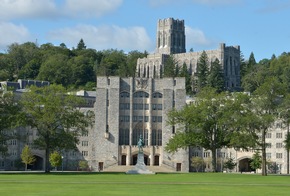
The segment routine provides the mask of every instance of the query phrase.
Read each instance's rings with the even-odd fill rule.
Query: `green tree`
[[[223,167],[231,171],[232,170],[235,168],[236,164],[233,159],[234,158],[228,158],[224,163]]]
[[[191,95],[193,94],[192,89],[191,75],[190,75],[186,64],[184,63],[182,67],[182,68],[179,73],[179,77],[185,77],[185,79],[186,91],[187,95]]]
[[[135,75],[137,62],[138,58],[143,58],[147,56],[147,54],[145,50],[143,53],[135,50],[136,51],[132,51],[128,53],[126,63],[128,68],[127,69],[127,73],[128,71],[127,76],[130,77],[134,77]]]
[[[261,134],[261,140],[257,142],[261,149],[262,161],[262,175],[267,175],[266,164],[266,133],[268,133],[274,122],[277,118],[276,114],[281,104],[281,97],[285,96],[286,89],[284,84],[278,81],[277,78],[267,78],[267,80],[254,92],[254,96],[252,98],[252,103],[251,107],[254,112],[256,116],[253,120],[255,123],[255,128],[252,127],[253,130],[256,130],[256,134]]]
[[[247,66],[247,72],[251,71],[252,68],[257,64],[255,59],[254,54],[252,51],[251,54],[250,54]]]
[[[79,161],[79,167],[83,172],[83,170],[87,170],[89,166],[88,167],[88,162],[86,160],[83,160]]]
[[[50,85],[51,86],[41,87],[41,88],[33,86],[29,89],[29,91],[23,94],[21,98],[21,103],[23,106],[23,110],[27,116],[27,123],[33,128],[37,129],[38,137],[34,141],[34,145],[40,149],[45,150],[46,167],[44,171],[49,172],[49,153],[55,150],[74,149],[79,141],[79,136],[91,125],[92,117],[84,114],[76,107],[83,102],[73,95],[67,94],[65,90],[62,86]]]
[[[164,63],[163,77],[176,77],[178,73],[178,65],[176,61],[172,55],[169,55],[166,59]]]
[[[36,160],[36,159],[32,153],[31,150],[28,145],[25,145],[22,151],[21,156],[22,161],[25,165],[25,171],[27,171],[27,165],[29,165],[33,164]]]
[[[72,69],[70,65],[68,65],[68,61],[69,57],[65,55],[61,54],[56,54],[50,56],[43,62],[39,71],[39,73],[36,79],[41,80],[48,81],[54,84],[60,84],[64,86],[67,86],[72,83],[71,77],[72,73]]]
[[[216,150],[224,147],[230,145],[230,139],[231,133],[229,129],[224,125],[225,119],[224,115],[227,114],[226,111],[229,106],[226,105],[232,105],[226,94],[217,94],[215,89],[204,88],[198,95],[195,104],[187,105],[182,109],[178,111],[174,110],[168,114],[168,123],[171,125],[178,125],[181,130],[176,133],[173,138],[170,139],[165,148],[169,152],[175,152],[179,148],[186,148],[189,146],[199,146],[211,151],[212,157],[212,165],[213,171],[216,171]]]
[[[198,60],[197,64],[196,73],[196,88],[198,92],[207,85],[208,81],[207,80],[209,69],[209,62],[208,57],[205,51],[204,50]]]
[[[83,39],[80,39],[80,40],[77,46],[77,50],[81,50],[86,49],[86,47]]]
[[[252,159],[250,163],[251,168],[257,170],[257,169],[261,169],[262,163],[262,158],[259,152],[257,150],[253,155]]]
[[[17,104],[17,101],[12,91],[7,91],[6,87],[2,84],[2,91],[0,88],[0,141],[0,152],[5,153],[8,151],[7,141],[11,139],[16,139],[16,136],[13,132],[13,128],[23,125],[24,125],[24,121],[22,121],[23,116],[21,112],[21,108],[19,104]]]
[[[54,151],[54,152],[50,154],[49,159],[49,163],[50,161],[51,166],[55,167],[56,171],[57,169],[57,167],[62,165],[62,156],[56,151]]]
[[[207,79],[208,86],[212,87],[213,88],[217,89],[218,92],[222,92],[224,89],[224,84],[225,86],[223,71],[220,63],[218,59],[215,59],[215,61],[211,62],[211,68],[208,74]]]
[[[191,160],[191,165],[194,169],[195,167],[196,172],[199,172],[202,168],[204,165],[205,164],[203,159],[200,157],[192,157]]]

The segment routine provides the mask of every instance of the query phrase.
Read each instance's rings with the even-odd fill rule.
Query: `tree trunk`
[[[214,148],[212,150],[212,162],[213,172],[217,172],[217,163],[216,150],[218,149]]]
[[[262,147],[261,145],[262,149],[261,148],[262,152],[262,176],[267,176],[266,163],[266,144],[265,140],[266,130],[262,130]]]
[[[45,150],[45,173],[49,173],[50,171],[49,155],[49,151],[48,146]]]

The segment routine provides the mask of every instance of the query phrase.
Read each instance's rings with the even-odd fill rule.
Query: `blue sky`
[[[218,48],[220,42],[228,45],[240,45],[242,52],[247,60],[252,51],[257,61],[266,58],[271,58],[272,54],[279,55],[283,52],[290,52],[290,0],[284,0],[0,0],[0,51],[5,51],[10,44],[16,42],[20,44],[29,41],[36,42],[40,45],[46,43],[57,45],[64,42],[69,48],[75,47],[82,37],[88,48],[93,48],[97,50],[112,49],[122,50],[126,52],[134,50],[155,52],[156,28],[157,20],[171,17],[185,21],[186,29],[186,44],[187,52],[191,47],[195,51],[208,50]]]

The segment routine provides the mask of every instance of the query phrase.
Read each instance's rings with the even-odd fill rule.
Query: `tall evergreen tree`
[[[77,50],[81,50],[86,49],[86,46],[83,39],[80,39],[80,40],[77,46]]]
[[[198,60],[197,64],[196,77],[197,77],[196,80],[197,81],[196,84],[197,91],[200,91],[203,87],[207,86],[207,80],[208,74],[209,62],[208,57],[205,51],[204,50]]]
[[[190,75],[188,70],[186,64],[184,63],[181,70],[180,71],[179,76],[181,77],[185,77],[186,93],[189,95],[193,94],[192,93],[192,88],[191,75]]]
[[[163,77],[176,77],[177,75],[177,73],[176,73],[178,69],[176,68],[178,67],[177,63],[173,57],[172,55],[171,55],[167,57],[164,64],[164,70]]]
[[[216,58],[214,62],[211,62],[211,68],[208,75],[207,79],[208,85],[209,86],[213,88],[217,89],[218,92],[220,92],[224,90],[224,77],[220,62],[219,62],[218,58],[217,60]]]

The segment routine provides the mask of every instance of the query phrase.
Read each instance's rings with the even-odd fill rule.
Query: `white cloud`
[[[192,28],[188,26],[187,25],[185,29],[186,39],[186,46],[190,48],[202,48],[210,46],[214,44],[214,42],[206,37],[202,30],[196,28]]]
[[[7,20],[23,18],[35,18],[33,19],[42,18],[47,18],[52,19],[60,17],[99,17],[103,15],[111,12],[117,9],[123,2],[123,0],[66,0],[64,2],[57,0],[0,0],[0,21]]]
[[[0,5],[1,3],[0,10],[0,20],[8,20],[16,18],[31,18],[35,17],[39,18],[46,17],[55,17],[57,12],[57,8],[55,2],[54,4],[54,0],[0,0]]]
[[[65,5],[65,10],[67,15],[70,15],[80,17],[87,17],[94,16],[98,17],[103,15],[116,9],[122,4],[123,0],[81,0],[81,3],[80,0],[66,0]]]
[[[11,23],[1,22],[0,23],[0,50],[4,50],[8,47],[7,46],[13,43],[22,43],[27,42],[30,38],[30,34],[27,28],[22,25],[16,25]]]
[[[98,27],[90,25],[79,25],[72,28],[65,28],[52,31],[48,34],[48,39],[52,42],[63,42],[69,47],[75,47],[81,38],[83,39],[85,43],[88,48],[93,48],[98,50],[109,49],[118,49],[126,51],[138,50],[142,51],[147,50],[151,50],[154,46],[147,33],[144,27],[133,27],[125,28],[117,26],[102,26]]]

